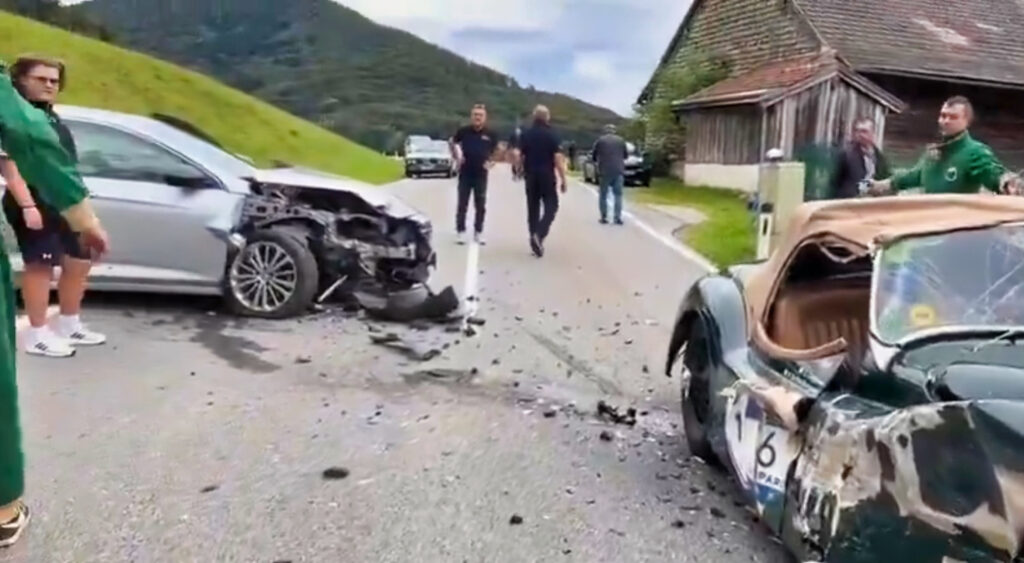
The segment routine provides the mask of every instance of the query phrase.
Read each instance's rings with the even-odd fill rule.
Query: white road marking
[[[27,315],[19,315],[15,321],[16,332],[20,332],[30,327],[30,323]],[[59,312],[59,307],[55,305],[48,308],[46,313],[48,321]]]
[[[674,238],[658,231],[641,220],[624,208],[623,213],[623,218],[633,224],[641,230],[656,240],[679,254],[686,259],[694,263],[709,273],[717,272],[719,268],[703,256]],[[598,190],[590,186],[576,181],[575,183],[585,188],[598,200],[600,196]]]
[[[463,309],[464,313],[463,320],[463,331],[466,332],[469,327],[469,319],[475,316],[479,308],[479,296],[478,292],[479,280],[479,257],[480,245],[473,239],[469,244],[467,258],[463,292]]]

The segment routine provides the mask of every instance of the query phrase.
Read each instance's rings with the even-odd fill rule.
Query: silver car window
[[[153,143],[117,129],[97,124],[67,120],[66,124],[70,128],[78,150],[80,173],[84,176],[111,179],[155,183],[181,187],[196,187],[213,186],[218,184],[203,171],[175,154]]]

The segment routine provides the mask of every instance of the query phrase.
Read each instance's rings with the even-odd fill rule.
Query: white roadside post
[[[774,227],[774,218],[775,212],[774,205],[778,191],[779,175],[779,165],[784,155],[782,149],[774,148],[767,151],[766,156],[767,163],[763,165],[759,178],[757,205],[758,221],[756,252],[756,259],[765,260],[769,257],[771,249],[771,240]]]

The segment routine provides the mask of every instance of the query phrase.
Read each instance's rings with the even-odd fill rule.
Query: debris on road
[[[301,356],[296,358],[295,363],[298,364],[308,364],[312,362],[312,358],[308,356]]]
[[[204,494],[216,491],[219,487],[219,485],[209,485],[204,487],[203,487],[200,492]]]
[[[557,415],[557,411],[558,412],[556,408],[550,408],[546,410],[545,410],[543,414],[544,418],[553,418]]]
[[[637,419],[637,413],[636,409],[632,407],[628,408],[625,414],[621,414],[616,407],[607,404],[604,400],[599,400],[597,407],[597,414],[598,418],[605,419],[617,424],[621,424],[631,426],[635,426]]]
[[[322,475],[323,479],[328,480],[339,480],[347,478],[350,474],[349,470],[343,467],[332,467],[323,471]]]
[[[479,374],[479,370],[472,368],[468,370],[450,369],[437,368],[435,369],[422,370],[407,374],[402,375],[403,379],[408,383],[420,383],[426,381],[452,381],[456,383],[469,383]]]
[[[381,293],[376,291],[356,290],[353,295],[358,303],[370,317],[380,320],[398,322],[409,322],[421,319],[442,319],[458,309],[460,302],[454,288],[450,286],[436,294],[427,286],[421,285],[406,292],[398,293]]]
[[[710,507],[709,512],[713,517],[721,519],[726,517],[726,514],[720,509],[716,507]]]
[[[685,528],[686,527],[686,523],[681,520],[676,520],[672,522],[672,527],[679,529]]]
[[[510,519],[509,521],[510,525],[521,525],[524,521],[523,517],[517,514],[513,514]]]
[[[613,436],[610,431],[605,430],[600,433],[599,437],[602,441],[609,442],[613,441]]]
[[[412,341],[406,338],[401,337],[395,333],[389,333],[382,335],[371,335],[371,342],[374,344],[387,347],[402,352],[411,359],[419,361],[428,361],[435,358],[441,354],[441,350],[426,345],[420,342]]]
[[[472,316],[467,319],[467,323],[471,325],[478,326],[483,326],[486,324],[486,320],[480,317]]]

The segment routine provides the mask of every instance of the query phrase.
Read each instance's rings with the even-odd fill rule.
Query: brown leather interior
[[[775,302],[771,323],[770,337],[782,347],[797,350],[806,350],[823,346],[841,338],[847,342],[848,350],[856,354],[867,346],[869,325],[870,284],[868,279],[855,280],[831,280],[787,285],[782,288]]]

